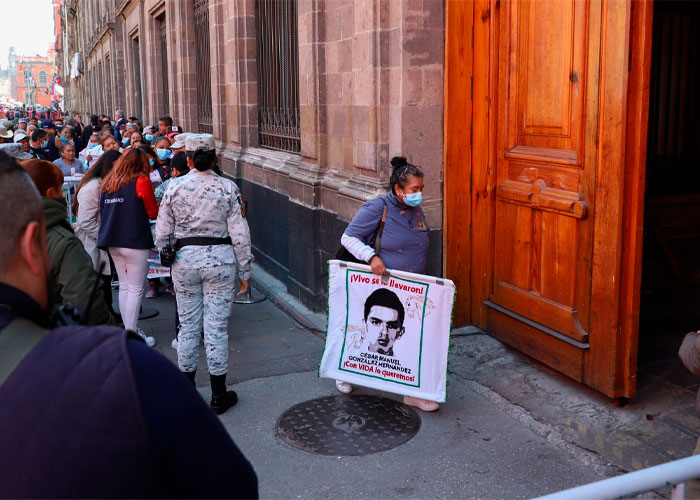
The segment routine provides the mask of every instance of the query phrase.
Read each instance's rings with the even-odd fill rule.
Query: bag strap
[[[381,241],[384,228],[386,220],[387,212],[387,207],[386,202],[387,201],[383,200],[384,204],[383,212],[379,228],[377,235],[375,247],[375,252],[378,256],[381,246]]]
[[[0,332],[0,385],[1,387],[18,366],[35,346],[42,340],[49,331],[24,318],[17,317],[4,328]]]

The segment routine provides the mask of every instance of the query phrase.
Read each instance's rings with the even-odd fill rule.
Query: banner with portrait
[[[439,402],[445,402],[448,346],[455,287],[451,280],[392,270],[385,276],[374,275],[369,266],[331,259],[329,263],[329,298],[328,325],[325,348],[319,371],[320,376],[344,381],[353,384]]]

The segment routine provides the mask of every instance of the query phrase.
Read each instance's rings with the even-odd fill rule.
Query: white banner
[[[372,274],[370,266],[331,260],[329,264],[329,297],[328,326],[325,349],[319,370],[320,376],[344,381],[353,384],[439,402],[445,402],[448,346],[455,287],[451,280],[392,270],[385,277]]]

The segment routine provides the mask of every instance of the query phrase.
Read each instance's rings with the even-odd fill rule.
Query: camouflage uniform
[[[156,245],[162,249],[168,242],[168,238],[205,237],[224,238],[230,235],[233,245],[185,246],[179,250],[172,270],[181,327],[178,337],[178,362],[181,372],[193,372],[197,369],[199,338],[203,327],[208,368],[211,375],[222,375],[227,373],[228,343],[227,324],[235,289],[236,261],[239,277],[244,280],[249,279],[252,259],[249,229],[246,221],[241,213],[240,194],[235,182],[216,175],[212,169],[202,172],[192,169],[188,174],[172,179],[163,195],[156,227]],[[214,149],[213,137],[208,134],[193,134],[186,139],[186,150],[205,149]]]

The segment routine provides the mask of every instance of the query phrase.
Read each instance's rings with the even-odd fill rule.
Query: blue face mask
[[[129,137],[124,137],[122,140],[122,144],[124,145],[128,144],[129,140]]]
[[[151,157],[151,159],[149,159],[149,163],[152,168],[154,165],[154,161]]]
[[[41,148],[44,149],[48,147],[48,140],[46,140],[42,143]]]
[[[62,143],[68,143],[69,141],[70,140],[63,136],[61,136],[60,139]]]
[[[405,194],[404,201],[405,204],[410,207],[416,207],[420,205],[422,201],[422,194],[423,193],[419,192],[417,193],[409,194]]]
[[[147,134],[143,137],[148,141],[152,141],[153,137],[153,135],[151,134]]]
[[[171,153],[172,152],[168,149],[158,149],[157,148],[156,153],[160,160],[165,160],[169,158]]]

